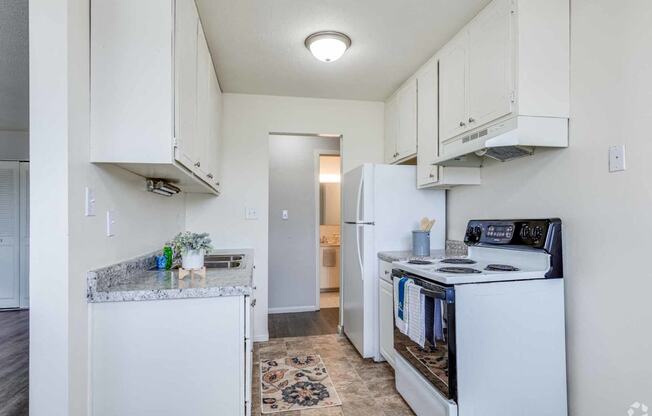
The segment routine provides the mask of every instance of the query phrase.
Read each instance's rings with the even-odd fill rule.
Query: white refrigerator
[[[342,330],[364,358],[381,359],[379,351],[378,306],[378,263],[377,252],[382,251],[412,250],[412,231],[418,229],[420,219],[424,217],[437,219],[431,233],[431,249],[445,249],[445,190],[417,190],[416,166],[365,164],[344,175],[342,187],[342,285],[341,289],[342,303]]]

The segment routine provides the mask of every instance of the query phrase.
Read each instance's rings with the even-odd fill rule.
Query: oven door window
[[[452,400],[456,400],[456,381],[454,317],[454,302],[453,289],[440,287],[429,283],[414,279],[415,283],[423,286],[422,292],[425,298],[425,304],[426,318],[424,323],[426,339],[424,348],[414,342],[394,325],[394,349],[417,370],[445,397]]]

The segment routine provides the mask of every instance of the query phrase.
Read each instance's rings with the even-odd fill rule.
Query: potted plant
[[[204,267],[204,259],[205,251],[212,249],[211,240],[208,233],[194,233],[187,231],[186,232],[180,233],[170,242],[170,244],[176,253],[180,253],[182,258],[182,268],[188,270],[196,270]]]

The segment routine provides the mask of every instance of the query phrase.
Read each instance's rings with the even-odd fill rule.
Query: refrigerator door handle
[[[360,223],[364,218],[361,218],[361,216],[360,207],[364,197],[363,193],[364,175],[364,169],[360,178],[360,183],[359,183],[357,199],[356,212],[356,222]]]
[[[360,270],[360,274],[361,280],[365,281],[364,280],[364,276],[363,259],[362,257],[363,255],[360,245],[360,231],[365,228],[363,224],[359,224],[357,225],[356,226],[356,242],[357,254]]]

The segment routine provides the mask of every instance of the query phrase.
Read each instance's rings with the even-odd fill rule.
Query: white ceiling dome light
[[[305,45],[313,55],[317,59],[324,62],[333,62],[340,58],[351,45],[351,39],[346,35],[340,32],[332,31],[320,31],[312,34],[306,38]]]

